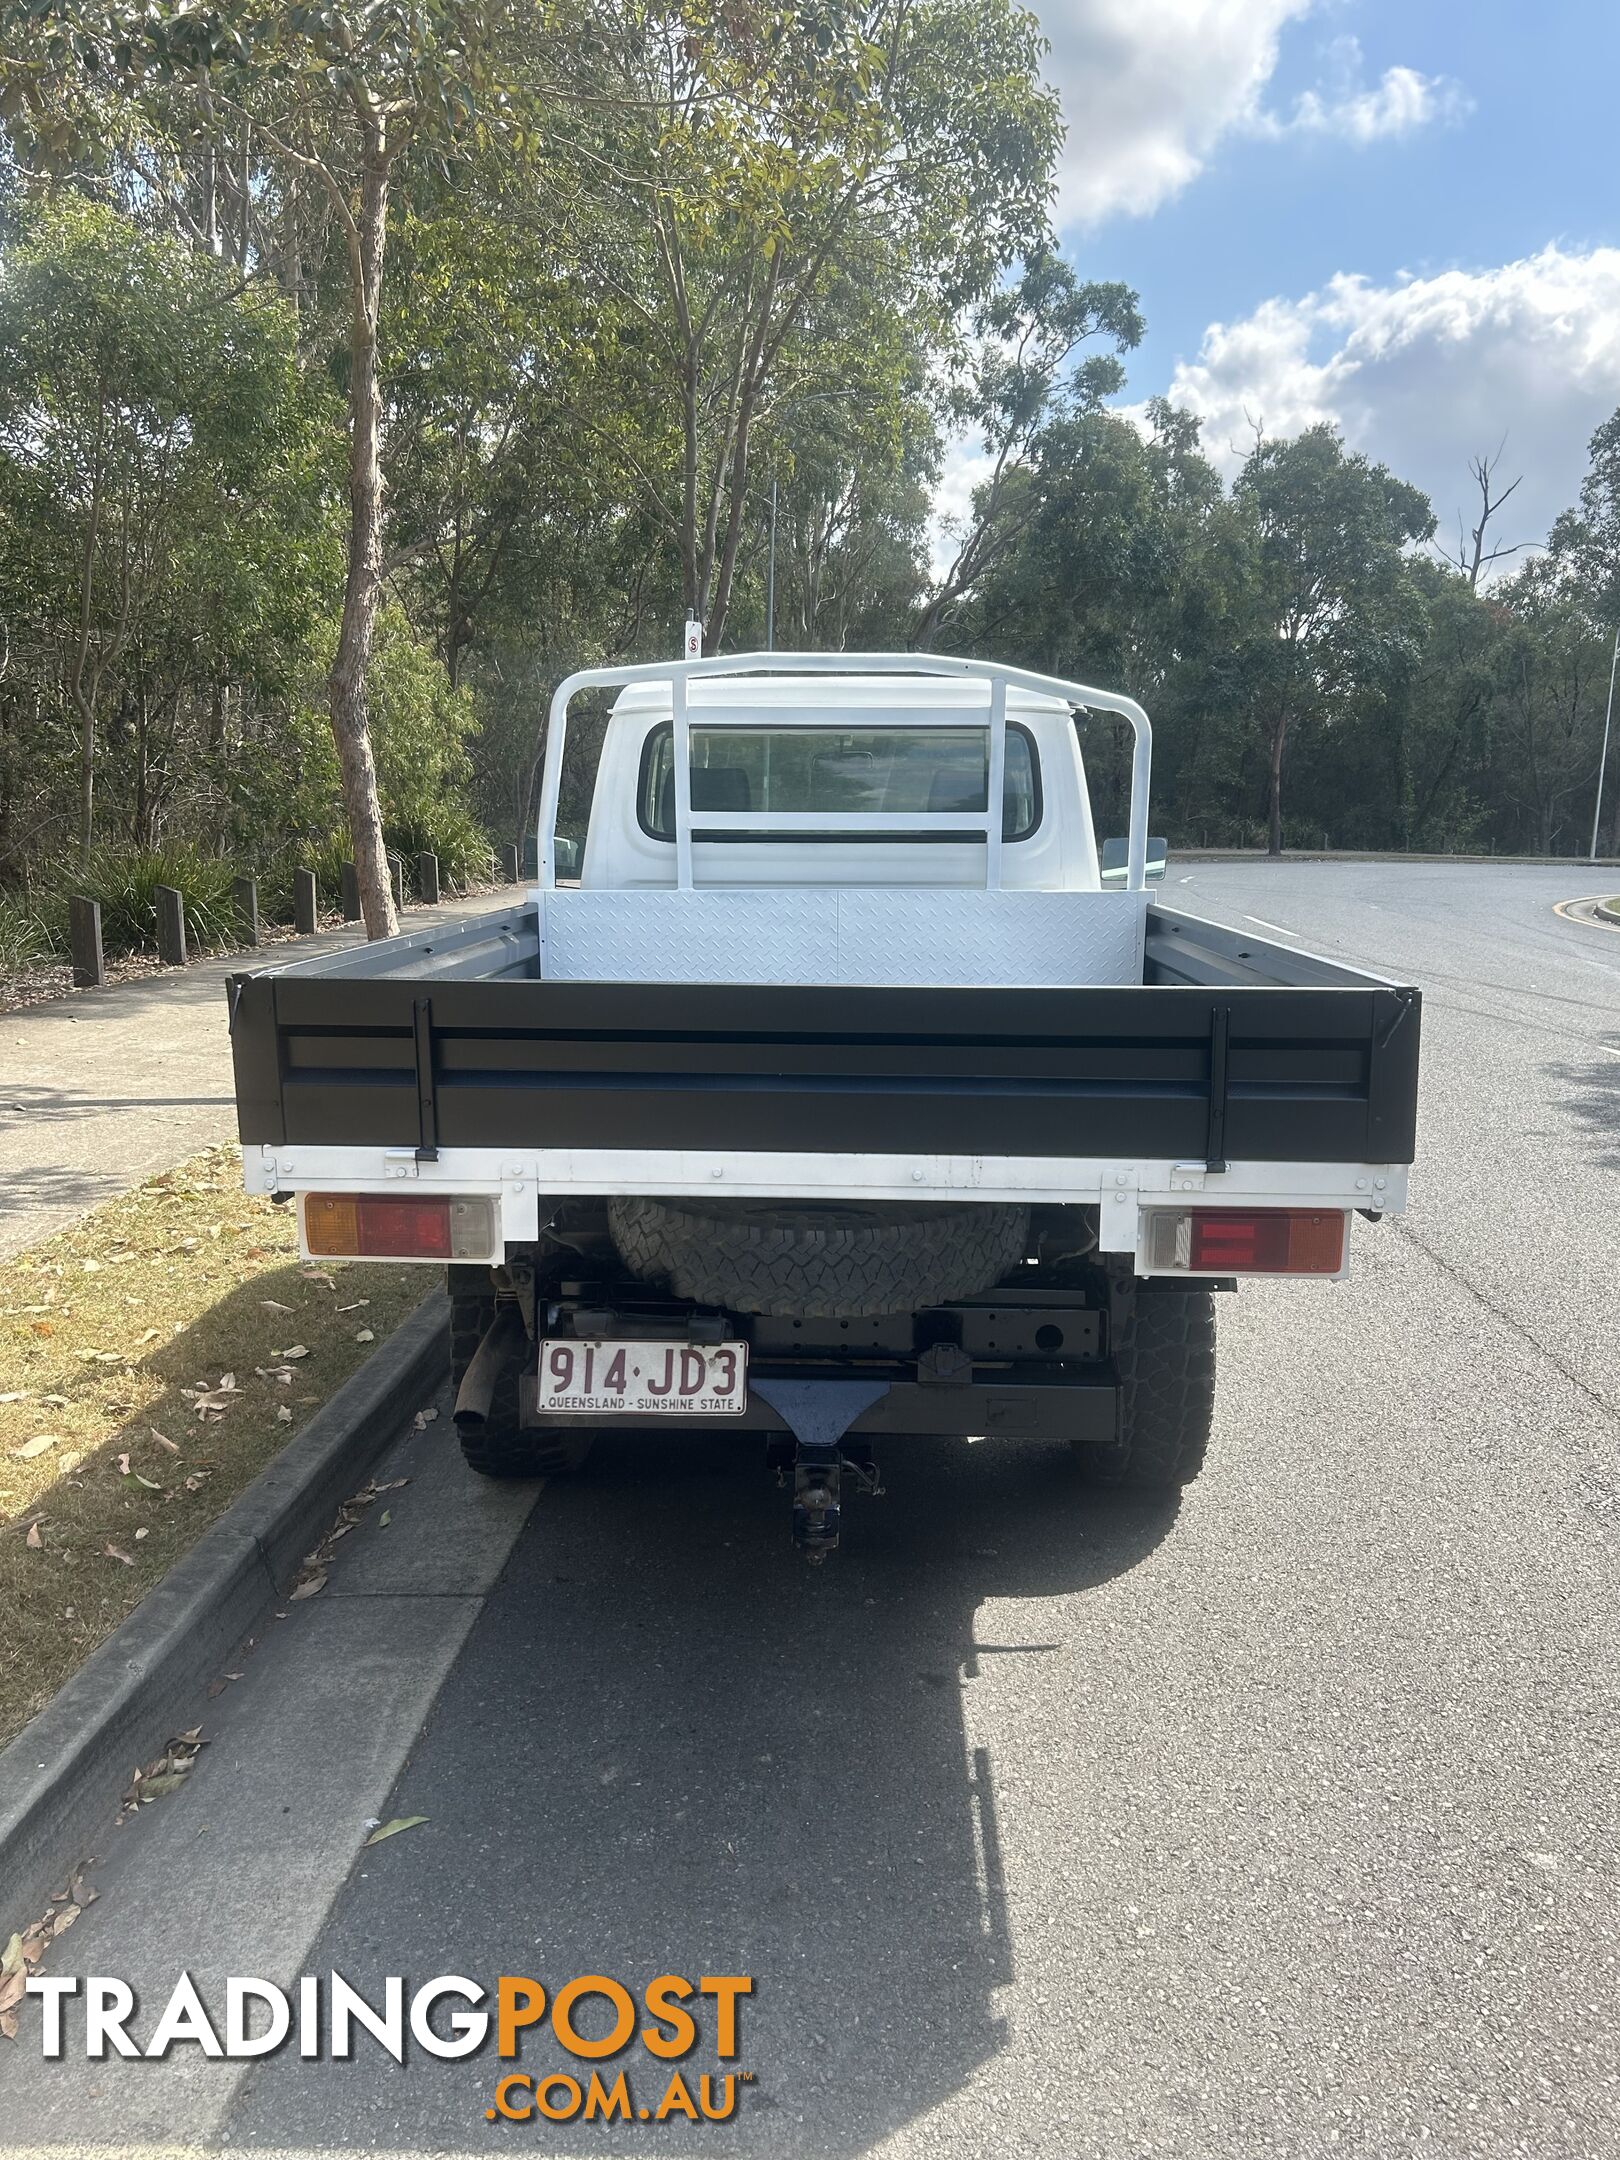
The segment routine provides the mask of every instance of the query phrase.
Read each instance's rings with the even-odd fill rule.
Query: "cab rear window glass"
[[[983,729],[970,727],[829,729],[784,727],[708,729],[692,725],[692,804],[695,812],[792,812],[825,815],[834,833],[841,815],[858,812],[979,814],[986,807],[988,746]],[[1003,840],[1028,838],[1040,821],[1038,758],[1029,732],[1015,723],[1008,723],[1003,795]],[[653,838],[674,838],[672,725],[666,723],[650,731],[642,756],[638,807],[641,825]],[[776,834],[767,837],[792,840],[806,835]]]

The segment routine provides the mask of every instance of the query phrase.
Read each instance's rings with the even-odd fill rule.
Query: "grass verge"
[[[0,1743],[10,1739],[233,1499],[433,1286],[427,1270],[377,1264],[312,1267],[298,1262],[293,1213],[243,1193],[237,1151],[217,1147],[97,1209],[70,1228],[0,1265]]]

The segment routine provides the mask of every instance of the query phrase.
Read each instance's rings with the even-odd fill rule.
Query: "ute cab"
[[[987,879],[984,834],[992,752],[988,682],[849,675],[830,691],[819,677],[696,680],[687,687],[693,884],[706,887],[983,887]],[[1076,722],[1070,706],[1032,691],[1011,688],[1006,695],[1001,784],[1000,884],[1011,889],[1099,891],[1099,857]],[[668,888],[678,883],[675,730],[670,683],[638,683],[621,692],[608,723],[583,855],[581,883],[589,889]]]

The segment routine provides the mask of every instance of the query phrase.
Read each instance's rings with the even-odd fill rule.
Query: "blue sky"
[[[1062,93],[1069,130],[1058,213],[1066,247],[1084,274],[1123,278],[1140,292],[1150,334],[1131,364],[1130,400],[1167,390],[1205,415],[1208,449],[1227,463],[1251,414],[1282,435],[1323,416],[1428,490],[1446,527],[1468,495],[1467,458],[1507,437],[1503,468],[1523,475],[1512,539],[1537,539],[1578,488],[1590,430],[1620,403],[1620,20],[1611,0],[1395,5],[1392,0],[1033,0],[1053,49],[1048,70]]]

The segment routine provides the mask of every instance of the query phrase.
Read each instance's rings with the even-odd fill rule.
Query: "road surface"
[[[1359,1226],[1346,1286],[1253,1286],[1220,1303],[1221,1402],[1209,1469],[1176,1511],[1084,1495],[1059,1450],[1013,1443],[917,1444],[884,1458],[888,1497],[853,1507],[843,1555],[818,1574],[793,1559],[783,1496],[728,1446],[604,1442],[578,1481],[500,1493],[463,1484],[443,1418],[402,1441],[389,1527],[373,1517],[346,1544],[327,1591],[273,1624],[225,1695],[198,1707],[215,1739],[189,1787],[107,1841],[100,1898],[53,1954],[53,1969],[127,1975],[159,2003],[183,1964],[215,2002],[225,1974],[341,1973],[369,1994],[388,1976],[752,1974],[740,2061],[755,2074],[730,2125],[488,2125],[495,2061],[303,2061],[38,2064],[32,2032],[0,2061],[0,2145],[163,2151],[194,2137],[236,2152],[657,2153],[1249,2160],[1260,2154],[1611,2160],[1620,2149],[1618,1456],[1620,1364],[1620,936],[1556,918],[1580,872],[1381,865],[1172,866],[1167,898],[1422,983],[1426,1001],[1422,1160],[1406,1225]],[[365,1819],[410,1814],[427,1822],[361,1854]]]

